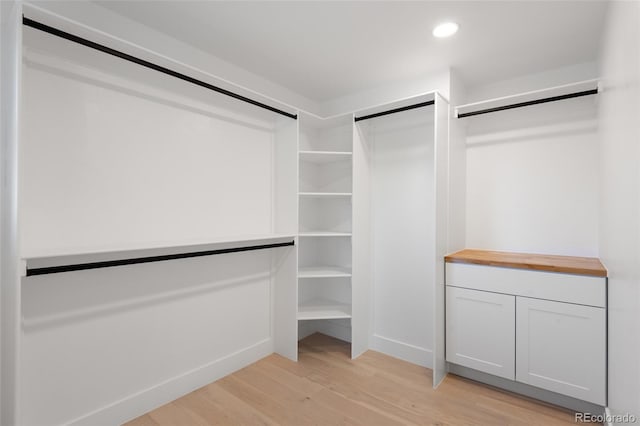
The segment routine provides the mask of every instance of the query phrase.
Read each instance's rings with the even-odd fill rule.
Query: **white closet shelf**
[[[169,256],[183,253],[200,252],[284,243],[292,241],[297,235],[291,234],[270,234],[266,235],[243,236],[223,238],[197,239],[169,242],[161,242],[119,245],[111,245],[99,247],[72,248],[61,250],[46,250],[36,251],[23,255],[22,259],[27,269],[56,267],[64,265],[117,261],[128,259],[161,256]]]
[[[309,231],[307,232],[300,232],[298,235],[301,237],[348,237],[352,236],[352,233],[343,232],[321,231]]]
[[[351,318],[351,307],[349,304],[345,304],[335,301],[324,299],[314,299],[301,304],[298,308],[298,320],[336,319],[347,318]]]
[[[581,92],[598,89],[598,79],[592,79],[583,81],[532,91],[501,97],[481,101],[457,106],[455,108],[456,117],[477,111],[503,107],[503,106],[517,104],[542,99],[551,98]]]
[[[323,265],[323,266],[299,267],[298,278],[323,278],[346,277],[350,277],[352,276],[350,268],[341,267],[337,266],[328,266]]]
[[[299,192],[299,197],[318,198],[332,198],[351,197],[353,193],[349,192]]]
[[[351,160],[352,152],[330,151],[299,151],[299,157],[301,161],[303,161],[321,164],[322,163],[329,163],[333,162]]]

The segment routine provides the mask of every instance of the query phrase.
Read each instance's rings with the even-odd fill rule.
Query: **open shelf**
[[[349,192],[299,192],[300,197],[323,198],[336,198],[351,197],[353,193]]]
[[[509,106],[532,102],[536,102],[540,100],[556,98],[578,93],[598,90],[598,80],[592,79],[543,89],[490,99],[472,103],[461,105],[455,107],[455,116],[457,117],[474,114],[480,111],[490,110],[503,108]]]
[[[310,232],[300,232],[298,235],[301,237],[349,237],[353,234],[349,233],[343,232],[317,231],[312,231]]]
[[[347,318],[351,318],[351,306],[348,304],[342,304],[338,302],[326,299],[315,299],[308,301],[298,307],[298,320],[336,319]]]
[[[300,160],[319,164],[340,161],[346,161],[351,160],[352,152],[330,151],[300,151],[299,156]]]
[[[349,268],[337,266],[327,266],[325,265],[321,266],[299,267],[298,278],[332,278],[351,277],[351,271]]]
[[[242,247],[268,245],[289,242],[296,236],[292,234],[272,234],[268,235],[242,236],[225,238],[197,239],[179,241],[136,244],[116,245],[88,248],[79,248],[51,251],[34,252],[23,256],[22,260],[26,262],[26,269],[56,267],[64,265],[103,262],[120,261],[125,259],[162,256],[169,256],[189,252],[201,252],[217,250],[227,250]]]

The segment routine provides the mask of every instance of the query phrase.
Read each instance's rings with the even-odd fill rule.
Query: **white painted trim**
[[[459,376],[512,392],[532,398],[554,405],[566,408],[575,412],[588,413],[600,415],[604,413],[605,408],[596,404],[578,399],[523,383],[486,373],[466,367],[447,362],[450,374]]]
[[[70,421],[66,424],[77,426],[113,425],[124,423],[166,403],[170,402],[192,391],[219,379],[261,359],[273,353],[273,341],[268,338],[199,367],[128,396]]]
[[[428,368],[432,368],[433,362],[433,355],[432,350],[420,347],[374,334],[371,339],[370,349],[375,350],[396,358],[418,365]]]

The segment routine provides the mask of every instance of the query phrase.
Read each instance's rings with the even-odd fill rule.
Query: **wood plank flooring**
[[[432,390],[431,370],[426,369],[373,351],[368,351],[355,360],[351,360],[349,344],[321,334],[313,334],[300,342],[298,364],[275,354],[131,421],[125,426],[286,425],[515,425],[575,425],[573,413],[455,376],[449,375],[436,391]]]

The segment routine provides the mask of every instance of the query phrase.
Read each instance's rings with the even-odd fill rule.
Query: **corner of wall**
[[[640,155],[638,118],[640,114],[640,2],[613,1],[609,3],[608,13],[599,60],[601,79],[601,91],[598,104],[598,115],[600,138],[601,193],[599,227],[599,249],[600,257],[608,270],[608,405],[614,418],[612,424],[622,424],[623,420],[615,421],[616,416],[633,415],[640,419],[640,309],[640,173],[638,169]]]

